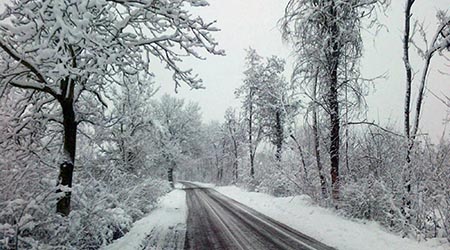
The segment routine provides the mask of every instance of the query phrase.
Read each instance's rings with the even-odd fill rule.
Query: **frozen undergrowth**
[[[223,194],[244,204],[266,215],[316,239],[336,248],[340,250],[446,250],[450,249],[450,244],[446,243],[446,239],[435,239],[424,242],[418,242],[414,240],[403,238],[387,231],[376,222],[358,220],[353,221],[338,215],[331,210],[314,205],[309,196],[277,197],[262,193],[249,192],[234,186],[215,187],[215,189]]]
[[[126,235],[104,248],[104,250],[124,250],[147,249],[183,249],[186,226],[187,210],[185,192],[181,190],[181,186],[178,184],[176,189],[161,198],[156,209],[152,211],[149,215],[134,223],[131,229]]]

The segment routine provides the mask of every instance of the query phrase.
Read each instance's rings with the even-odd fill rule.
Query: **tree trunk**
[[[233,169],[234,183],[237,183],[238,177],[238,165],[237,158],[235,158],[233,164]]]
[[[250,149],[250,174],[251,178],[254,178],[255,171],[254,170],[254,154],[252,149]]]
[[[327,186],[326,179],[323,173],[323,168],[321,160],[320,151],[320,141],[318,129],[317,107],[317,88],[318,74],[319,72],[317,71],[313,88],[313,93],[314,103],[315,101],[313,108],[313,123],[312,127],[314,139],[314,150],[316,161],[316,163],[319,175],[320,183],[321,187],[322,197],[325,198],[328,196],[327,193]]]
[[[219,184],[222,183],[223,172],[223,168],[221,167],[220,166],[217,170],[217,181]]]
[[[234,173],[235,183],[237,183],[238,177],[238,152],[237,143],[233,137],[234,153],[233,169]]]
[[[332,50],[331,51],[329,61],[328,61],[330,69],[329,88],[328,98],[330,125],[331,129],[330,134],[330,146],[329,150],[331,166],[330,172],[331,176],[332,192],[332,197],[334,201],[339,200],[339,191],[340,187],[339,178],[339,159],[340,137],[340,124],[339,111],[338,88],[338,70],[341,44],[337,41],[339,34],[339,29],[336,22],[337,15],[334,1],[332,1],[329,12],[332,20],[328,23],[331,27],[331,37],[330,42]]]
[[[300,155],[301,161],[302,170],[300,167],[299,171],[301,171],[303,170],[305,174],[304,173],[304,178],[305,184],[308,180],[308,174],[305,161],[304,154],[302,148],[302,147],[293,134],[291,134],[290,137],[292,138],[296,145]]]
[[[57,193],[64,192],[64,196],[57,202],[57,212],[64,216],[68,216],[70,212],[71,191],[64,191],[63,188],[72,188],[72,181],[74,166],[75,158],[76,146],[77,124],[75,120],[75,114],[72,101],[62,101],[61,104],[63,112],[64,140],[63,144],[64,152],[63,161],[60,165],[60,171],[58,181],[58,186]]]
[[[235,139],[235,134],[236,130],[233,130],[231,126],[229,124],[228,128],[233,144],[233,152],[234,156],[233,163],[233,179],[234,177],[233,183],[237,183],[238,177],[238,143],[236,137]]]
[[[249,147],[250,165],[250,175],[253,180],[254,176],[254,157],[255,155],[253,145],[254,144],[253,139],[253,91],[254,90],[250,89],[250,99],[249,118],[248,123],[249,127],[248,129],[249,135],[248,133],[249,139]]]
[[[222,175],[222,169],[219,158],[217,150],[217,146],[214,144],[213,144],[215,155],[215,166],[217,170],[216,177],[216,179],[217,183],[221,183]],[[222,148],[224,148],[223,146]]]
[[[276,125],[275,123],[276,129],[276,137],[275,141],[276,147],[276,151],[275,156],[278,163],[281,163],[282,153],[283,135],[283,128],[281,118],[281,111],[279,110],[277,110],[275,115],[276,121]]]
[[[332,197],[335,201],[339,199],[339,157],[340,135],[340,128],[339,111],[339,107],[336,89],[336,85],[332,83],[330,87],[330,102],[331,106],[330,119],[331,124],[330,143],[330,151],[331,171],[332,193]]]
[[[171,165],[168,169],[168,180],[171,188],[174,188],[174,182],[173,175],[174,167],[172,166]]]
[[[313,127],[312,125],[314,140],[314,150],[316,161],[316,163],[319,175],[320,183],[321,187],[322,197],[325,198],[328,196],[327,193],[327,188],[326,179],[323,173],[323,168],[321,160],[320,151],[320,140],[318,130],[318,125],[316,107],[314,107],[313,114]]]
[[[410,32],[411,24],[411,9],[414,3],[414,0],[407,0],[405,10],[405,22],[403,42],[403,58],[406,74],[405,106],[404,107],[404,125],[405,135],[407,140],[406,151],[406,158],[405,156],[406,163],[404,169],[404,187],[407,194],[402,198],[403,202],[402,213],[409,219],[408,211],[411,203],[409,197],[408,197],[411,190],[410,178],[411,178],[410,170],[411,166],[411,153],[413,142],[410,131],[410,114],[411,96],[412,74],[412,70],[409,57]]]

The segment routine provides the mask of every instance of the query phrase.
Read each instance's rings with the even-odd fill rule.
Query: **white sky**
[[[288,59],[288,71],[290,72],[295,58],[290,54],[291,48],[287,45],[282,43],[280,33],[277,27],[277,22],[283,14],[287,0],[210,0],[210,6],[197,12],[207,20],[217,20],[217,25],[221,30],[215,36],[221,47],[226,50],[227,56],[223,57],[214,56],[207,56],[207,61],[188,60],[188,65],[193,68],[204,80],[205,90],[191,90],[185,86],[179,89],[179,97],[198,102],[202,109],[204,120],[223,120],[224,112],[228,106],[238,107],[240,103],[235,99],[234,90],[242,84],[244,66],[245,50],[250,46],[256,49],[263,56],[277,55]],[[381,17],[382,21],[389,31],[383,30],[375,36],[368,33],[364,34],[365,40],[365,54],[362,62],[364,77],[373,77],[387,72],[390,78],[376,82],[375,90],[367,98],[369,106],[368,120],[378,122],[383,125],[394,123],[401,131],[403,122],[403,111],[405,76],[402,58],[402,45],[401,38],[403,27],[403,9],[405,0],[392,0],[392,4],[386,15]],[[444,120],[447,116],[448,108],[430,94],[427,94],[421,123],[422,131],[430,134],[435,141],[440,137],[445,127]],[[436,28],[435,14],[437,9],[449,10],[450,0],[423,0],[416,2],[413,10],[414,16],[420,20],[425,20],[430,34],[434,32]],[[449,63],[436,56],[433,60],[428,86],[433,92],[441,96],[444,92],[450,96],[450,77],[439,74],[438,70],[449,72]],[[173,93],[173,85],[169,74],[156,69],[157,81],[161,86],[161,93]],[[419,60],[414,60],[414,69],[417,73],[416,78],[420,77],[422,66]],[[412,91],[419,89],[416,83]]]
[[[226,50],[227,56],[207,56],[207,61],[200,61],[192,59],[187,59],[187,65],[195,70],[204,80],[205,90],[191,90],[186,86],[181,87],[177,96],[200,103],[205,121],[217,120],[222,121],[226,108],[230,106],[239,107],[240,103],[235,97],[234,90],[242,84],[244,67],[245,49],[251,46],[264,56],[277,55],[288,59],[287,71],[290,72],[295,59],[291,54],[290,46],[282,43],[281,36],[277,26],[277,22],[284,12],[284,8],[288,0],[209,0],[210,6],[195,11],[207,21],[217,20],[217,26],[222,31],[216,32],[215,37],[221,48]],[[381,80],[376,83],[375,89],[367,98],[369,106],[368,115],[368,120],[378,122],[382,125],[393,123],[402,131],[405,76],[402,58],[402,50],[401,35],[403,28],[403,14],[404,0],[391,0],[392,4],[386,15],[381,17],[382,21],[389,31],[384,30],[375,36],[365,33],[365,54],[362,62],[364,77],[372,77],[387,72],[390,78]],[[422,132],[430,134],[435,141],[440,137],[445,128],[444,121],[447,117],[449,109],[436,98],[428,93],[426,97],[421,122]],[[450,0],[422,0],[416,2],[413,9],[415,18],[426,22],[430,35],[434,32],[436,25],[435,14],[437,9],[450,10]],[[433,60],[428,84],[428,88],[440,96],[444,94],[450,95],[450,76],[444,76],[439,71],[450,72],[450,63],[436,56]],[[174,94],[171,74],[156,63],[152,70],[156,73],[156,81],[161,87],[160,96],[164,93]],[[413,60],[413,66],[419,79],[422,69],[421,60]],[[3,9],[2,3],[6,3],[6,0],[0,0],[0,9]],[[417,91],[417,82],[413,89]]]

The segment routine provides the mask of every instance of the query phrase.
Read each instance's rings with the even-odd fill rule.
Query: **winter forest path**
[[[188,209],[187,230],[185,242],[185,249],[232,250],[253,250],[276,249],[315,250],[330,250],[334,249],[281,223],[274,220],[236,201],[225,196],[210,188],[204,188],[188,182],[183,182],[185,187]]]

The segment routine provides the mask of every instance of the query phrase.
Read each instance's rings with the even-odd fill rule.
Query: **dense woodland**
[[[420,131],[421,116],[429,73],[434,57],[448,58],[450,49],[450,14],[444,10],[437,10],[438,23],[427,30],[413,17],[415,0],[405,0],[404,19],[403,56],[405,75],[404,107],[397,107],[403,115],[403,129],[367,121],[365,117],[365,98],[370,92],[373,82],[384,78],[366,79],[361,73],[361,59],[364,54],[361,29],[380,29],[377,17],[389,11],[389,0],[290,0],[278,24],[283,40],[292,47],[295,63],[292,76],[287,75],[286,57],[260,55],[254,48],[247,49],[246,68],[242,69],[242,85],[234,91],[242,106],[228,108],[222,121],[204,123],[199,105],[171,95],[158,95],[152,64],[162,64],[172,73],[175,87],[201,88],[203,83],[193,70],[184,67],[183,59],[190,57],[201,59],[207,54],[226,56],[213,37],[220,30],[212,20],[205,20],[189,12],[194,8],[208,8],[205,0],[110,0],[88,1],[83,0],[47,1],[22,0],[10,2],[0,16],[0,213],[0,249],[38,249],[64,246],[70,249],[97,249],[126,234],[133,222],[152,210],[158,198],[171,190],[174,181],[183,179],[242,186],[250,190],[281,196],[305,194],[321,205],[336,210],[345,216],[376,221],[392,231],[421,240],[438,237],[450,239],[450,143],[446,137],[435,143]],[[421,57],[422,65],[412,65],[410,55]]]

